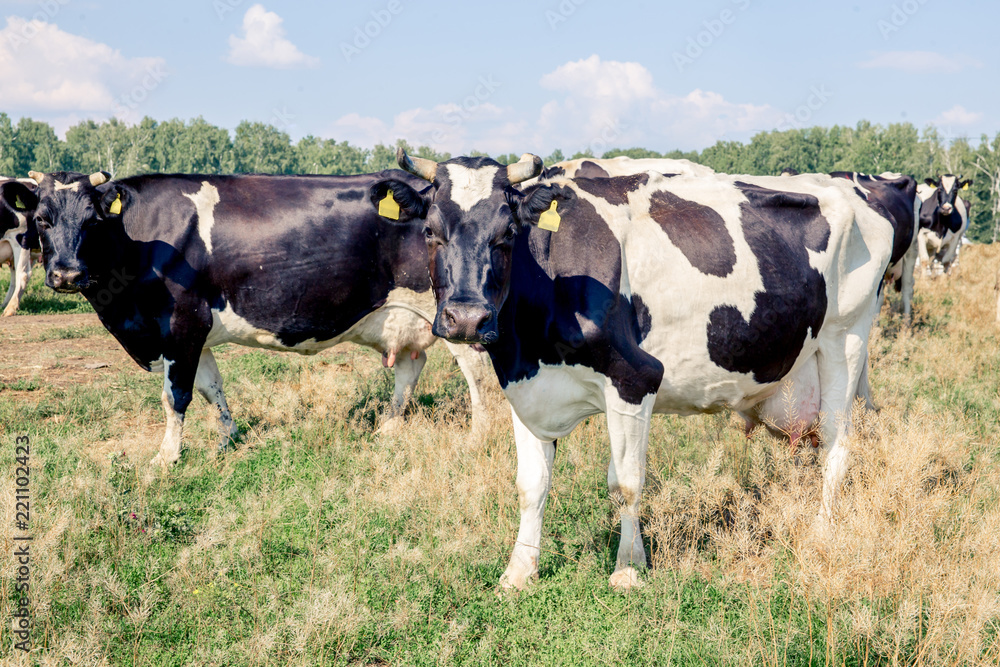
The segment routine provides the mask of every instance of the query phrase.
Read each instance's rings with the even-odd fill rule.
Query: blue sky
[[[0,109],[16,119],[24,115],[51,122],[60,133],[80,119],[117,116],[126,121],[196,117],[232,129],[242,119],[273,123],[296,138],[310,134],[366,146],[401,138],[457,154],[476,149],[496,154],[641,146],[656,150],[701,149],[720,139],[745,141],[758,131],[802,126],[908,121],[921,128],[934,122],[946,137],[993,135],[1000,127],[993,68],[1000,60],[1000,41],[995,34],[1000,5],[984,1],[907,0],[833,3],[772,0],[714,0],[707,2],[616,2],[576,0],[484,2],[381,0],[346,3],[233,0],[179,0],[169,3],[86,0],[1,0],[0,9]]]

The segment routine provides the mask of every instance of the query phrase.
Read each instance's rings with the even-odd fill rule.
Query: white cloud
[[[230,50],[226,60],[232,64],[240,66],[252,66],[282,69],[301,67],[313,67],[319,64],[319,59],[303,53],[285,37],[285,30],[282,25],[283,19],[274,12],[269,12],[260,4],[255,4],[248,9],[243,19],[242,30],[243,36],[230,35],[229,42]]]
[[[983,118],[984,114],[980,112],[974,112],[966,110],[962,105],[955,105],[954,107],[941,113],[933,122],[936,125],[944,126],[959,125],[970,125],[979,121]]]
[[[128,58],[108,45],[62,31],[54,24],[11,16],[0,33],[0,95],[6,111],[31,112],[61,111],[106,113],[127,112],[132,106],[137,107],[167,75],[164,59],[156,57]]]
[[[889,69],[902,71],[910,73],[956,73],[968,68],[979,68],[983,66],[982,62],[974,58],[960,54],[951,56],[929,51],[892,51],[888,52],[874,52],[871,59],[858,63],[859,67],[865,69]]]
[[[703,148],[722,138],[745,139],[758,131],[774,129],[784,116],[771,106],[729,102],[718,93],[695,90],[683,96],[669,95],[655,86],[651,72],[637,62],[603,61],[595,55],[583,60],[568,62],[541,77],[539,85],[559,95],[534,111],[520,112],[485,101],[501,83],[477,88],[477,94],[460,103],[442,104],[429,109],[412,109],[396,115],[391,122],[351,114],[338,119],[330,129],[331,136],[365,145],[405,138],[412,144],[426,144],[437,150],[460,154],[476,149],[495,154],[532,150],[546,155],[557,147],[570,154],[588,147],[598,153],[617,147],[642,146],[658,150]]]

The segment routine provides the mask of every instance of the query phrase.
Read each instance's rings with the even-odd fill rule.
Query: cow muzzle
[[[433,333],[437,336],[454,342],[471,343],[491,343],[497,340],[498,336],[497,320],[494,310],[483,305],[462,303],[444,303],[439,309],[433,325]]]
[[[948,203],[942,205],[941,209],[943,214],[948,215],[952,213],[954,209],[952,205]]]
[[[70,269],[56,269],[48,272],[46,278],[46,285],[58,292],[65,293],[75,293],[89,286],[89,279],[85,271]]]

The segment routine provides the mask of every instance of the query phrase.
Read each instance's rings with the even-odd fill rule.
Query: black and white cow
[[[971,179],[963,179],[951,174],[945,174],[938,179],[926,178],[925,183],[918,187],[918,195],[922,202],[920,207],[918,241],[919,260],[927,275],[933,275],[933,262],[940,261],[944,274],[950,273],[969,222],[969,212],[966,202],[959,196],[959,192],[974,183]]]
[[[425,349],[435,342],[430,325],[435,309],[428,272],[428,257],[422,231],[426,206],[416,190],[427,184],[403,172],[331,177],[150,175],[108,181],[108,174],[33,173],[40,197],[35,217],[46,267],[46,284],[60,292],[80,291],[94,307],[102,323],[142,368],[164,373],[163,403],[167,419],[166,433],[154,464],[171,465],[180,457],[183,420],[195,388],[219,410],[224,449],[236,431],[222,387],[222,380],[210,348],[226,342],[310,354],[349,340],[378,350],[395,369],[396,383],[390,417],[401,415],[426,360]],[[483,416],[479,386],[489,367],[484,352],[448,343],[471,385],[474,422]],[[382,190],[378,203],[396,207],[391,219],[377,214],[369,201],[373,184],[390,178],[407,187],[393,196]]]
[[[783,379],[815,361],[816,412],[828,415],[819,426],[827,450],[819,528],[829,530],[838,487],[846,473],[852,404],[865,363],[869,331],[877,309],[879,288],[893,253],[894,224],[855,192],[853,182],[835,178],[825,185],[779,177],[747,181],[735,176],[668,177],[655,173],[600,179],[558,179],[516,191],[502,166],[486,158],[455,158],[439,164],[399,152],[400,166],[433,182],[431,191],[406,190],[405,197],[428,205],[426,234],[437,309],[433,332],[452,341],[484,343],[512,409],[518,460],[517,484],[521,511],[520,532],[501,585],[521,589],[538,572],[543,509],[551,483],[556,439],[567,435],[584,417],[603,412],[607,415],[612,454],[607,478],[612,495],[622,502],[621,540],[611,586],[624,589],[640,584],[637,569],[647,565],[639,530],[638,508],[644,482],[651,413],[686,414],[750,409],[773,394]],[[375,188],[404,191],[409,184],[387,179]],[[527,155],[525,163],[541,171],[540,159]]]
[[[2,190],[2,203],[0,203],[0,266],[8,264],[11,272],[9,288],[1,306],[3,317],[14,315],[17,311],[22,297],[30,278],[32,259],[37,259],[37,235],[31,220],[36,202],[34,181],[29,179],[0,179],[0,190]]]
[[[577,178],[591,178],[621,176],[651,171],[663,174],[678,174],[694,176],[709,176],[715,173],[711,168],[685,159],[655,158],[641,158],[635,159],[623,156],[608,159],[580,158],[556,163],[544,169],[539,178],[547,180],[558,177]],[[535,183],[532,179],[524,183],[525,188]]]

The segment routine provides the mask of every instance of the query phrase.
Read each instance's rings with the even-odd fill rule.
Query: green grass
[[[973,526],[997,519],[998,475],[984,472],[997,462],[996,426],[1000,413],[997,335],[972,308],[992,287],[974,280],[972,253],[963,259],[964,297],[939,284],[924,285],[913,335],[900,331],[896,318],[884,312],[872,345],[873,382],[886,430],[867,434],[848,486],[848,506],[872,509],[875,543],[864,546],[864,523],[846,521],[839,557],[812,550],[800,525],[815,513],[818,467],[792,460],[785,444],[759,432],[749,442],[729,415],[654,418],[643,520],[653,565],[642,589],[621,595],[607,587],[618,541],[614,510],[606,488],[607,435],[601,418],[592,418],[559,443],[554,481],[546,513],[539,581],[522,594],[498,596],[497,583],[512,547],[518,521],[513,445],[502,404],[489,434],[471,441],[465,424],[468,406],[463,380],[442,346],[434,347],[404,432],[391,437],[373,433],[393,388],[375,353],[347,346],[310,358],[225,346],[216,350],[234,415],[244,432],[237,451],[217,458],[213,415],[198,397],[188,415],[182,461],[166,474],[146,469],[162,433],[161,378],[133,369],[94,377],[93,384],[53,387],[42,377],[0,390],[0,470],[14,472],[13,435],[25,433],[31,437],[35,662],[129,665],[446,664],[498,665],[721,664],[827,665],[948,664],[996,661],[1000,614],[986,603],[973,640],[956,631],[970,616],[941,621],[938,599],[958,610],[971,609],[977,581],[989,589],[998,573],[969,574],[962,558],[987,558],[995,545],[971,540]],[[95,335],[89,328],[54,328],[42,339],[53,343]],[[0,616],[8,620],[15,599],[8,568],[3,571]],[[926,462],[882,492],[882,479],[913,460]],[[896,538],[909,515],[933,537]],[[10,625],[0,624],[0,658],[12,657]],[[939,562],[947,564],[932,577],[911,564]],[[936,581],[968,581],[945,594]],[[907,557],[873,560],[907,547]],[[947,314],[937,311],[945,297],[955,304]]]

